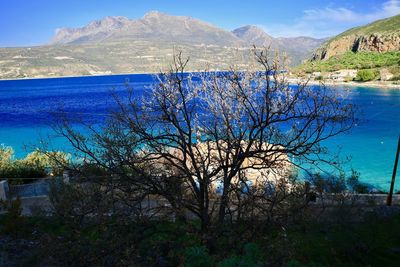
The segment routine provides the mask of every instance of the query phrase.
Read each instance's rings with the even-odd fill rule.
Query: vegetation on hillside
[[[342,55],[332,57],[326,60],[322,61],[308,61],[297,67],[295,70],[300,71],[304,71],[308,73],[315,72],[330,72],[342,69],[368,69],[384,67],[389,66],[398,66],[400,63],[400,51],[396,52],[388,52],[384,53],[372,52],[360,52],[356,53],[352,52],[348,52]]]
[[[340,34],[330,39],[321,46],[319,50],[329,47],[330,44],[343,38],[351,36],[367,36],[373,34],[386,34],[399,33],[400,18],[400,14],[396,16],[390,17],[385,19],[379,20],[363,26],[355,27],[343,32]]]
[[[54,175],[60,175],[62,171],[62,167],[67,163],[68,159],[67,154],[60,152],[49,152],[43,153],[38,150],[36,150],[30,153],[23,159],[15,159],[13,148],[5,146],[0,146],[0,178],[11,178],[10,183],[23,183],[29,180],[21,180],[17,178],[42,178],[51,174]]]
[[[375,21],[369,24],[362,26],[350,29],[330,39],[315,50],[311,59],[312,61],[325,60],[329,59],[333,57],[337,59],[339,55],[342,55],[348,52],[378,52],[383,54],[389,52],[399,52],[400,48],[399,40],[400,36],[399,26],[400,24],[400,15],[391,17],[381,20]],[[357,68],[369,68],[368,63],[370,58],[366,58],[360,62],[356,63],[360,65],[368,65],[366,66],[355,67]],[[381,58],[373,58],[379,60]],[[382,65],[381,61],[378,65]]]
[[[133,217],[129,218],[119,213],[103,216],[97,213],[85,214],[80,212],[91,210],[83,208],[91,202],[92,207],[100,208],[104,203],[100,194],[98,199],[79,199],[72,189],[56,186],[61,194],[59,200],[65,202],[56,207],[56,212],[50,216],[36,215],[32,217],[21,216],[21,199],[1,203],[8,213],[0,216],[0,241],[3,241],[0,262],[2,266],[182,266],[213,266],[228,267],[241,266],[246,267],[261,266],[396,266],[400,258],[398,251],[400,236],[400,216],[397,208],[378,208],[371,206],[365,211],[356,205],[346,206],[344,201],[352,201],[347,192],[335,192],[336,199],[327,209],[320,210],[314,206],[304,210],[295,217],[287,217],[285,226],[277,224],[254,224],[253,220],[246,220],[232,224],[225,222],[225,230],[218,237],[214,246],[209,247],[200,233],[200,222],[195,219],[188,221],[141,217],[139,221]]]
[[[395,65],[388,67],[389,72],[393,74],[393,77],[389,80],[394,81],[400,81],[400,64],[396,64],[398,65]]]
[[[355,34],[360,35],[364,35],[382,33],[398,32],[399,31],[400,19],[400,15],[395,16],[391,17],[385,19],[379,20],[363,26],[352,28],[336,36],[335,38],[331,39],[332,40],[343,37],[349,35],[353,35]]]
[[[354,80],[357,81],[363,82],[375,80],[374,79],[379,75],[377,71],[369,69],[362,69],[357,72],[357,75]]]

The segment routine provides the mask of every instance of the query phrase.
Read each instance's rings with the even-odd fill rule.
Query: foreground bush
[[[267,229],[260,228],[257,234],[240,240],[233,240],[232,236],[240,232],[243,225],[238,224],[232,225],[231,229],[218,238],[218,247],[212,251],[201,243],[201,238],[195,230],[196,221],[185,223],[160,220],[138,221],[122,221],[117,216],[101,222],[92,221],[75,227],[56,217],[40,217],[26,218],[24,224],[20,224],[18,239],[37,244],[26,253],[23,246],[3,247],[3,253],[14,253],[15,249],[26,258],[15,258],[17,266],[218,266],[222,267],[239,266],[397,266],[400,256],[397,250],[399,246],[400,235],[398,230],[400,226],[400,215],[395,213],[388,216],[381,209],[376,209],[355,222],[335,223],[324,215],[325,220],[320,221],[316,218],[308,217],[308,219],[284,229],[278,227]],[[0,223],[10,219],[0,216]],[[4,228],[0,228],[0,235],[5,236]]]
[[[0,200],[0,207],[7,212],[4,215],[0,224],[0,233],[7,234],[16,237],[21,234],[23,234],[25,229],[23,229],[24,219],[21,215],[22,213],[21,201],[18,196],[16,200]]]
[[[0,167],[0,177],[9,178],[42,178],[46,176],[47,174],[45,170],[45,169],[40,166],[30,165],[20,160],[17,160],[4,165]]]

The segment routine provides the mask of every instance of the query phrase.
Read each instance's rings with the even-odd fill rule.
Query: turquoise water
[[[114,107],[114,100],[110,93],[123,94],[126,90],[127,83],[139,93],[154,82],[153,75],[113,75],[109,76],[86,77],[0,81],[0,144],[12,146],[16,152],[17,157],[22,157],[32,150],[41,140],[46,141],[51,140],[52,146],[56,149],[68,150],[68,146],[65,140],[56,137],[50,126],[52,115],[60,106],[69,112],[87,115],[95,117],[103,117],[108,111]],[[353,169],[361,173],[361,180],[386,190],[388,189],[394,162],[397,139],[400,132],[400,90],[394,89],[362,88],[352,88],[347,98],[358,106],[363,115],[363,120],[348,134],[336,137],[325,144],[331,149],[336,151],[340,149],[342,158],[348,157],[352,159],[344,166],[348,170]],[[400,185],[395,187],[400,189]]]
[[[352,89],[348,98],[358,106],[363,115],[363,119],[358,126],[355,126],[352,131],[348,134],[336,137],[328,142],[328,147],[335,149],[341,148],[341,155],[351,157],[350,161],[346,166],[347,170],[353,169],[361,173],[361,180],[367,183],[380,187],[381,189],[388,190],[390,186],[390,181],[392,173],[397,145],[398,137],[400,133],[400,90],[396,89],[389,89],[367,88],[358,87]],[[396,189],[400,189],[400,181],[397,181]]]
[[[115,105],[115,101],[111,94],[122,94],[126,93],[127,89],[126,85],[133,86],[136,91],[140,92],[153,83],[153,76],[149,75],[115,75],[111,76],[107,76],[41,79],[19,80],[0,81],[0,143],[14,148],[17,157],[22,157],[34,149],[37,144],[42,141],[47,142],[50,140],[52,145],[55,149],[67,150],[69,147],[65,140],[57,137],[51,127],[55,114],[60,108],[74,114],[80,114],[86,117],[91,116],[96,119],[103,118]]]

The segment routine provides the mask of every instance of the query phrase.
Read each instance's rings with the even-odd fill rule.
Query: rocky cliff
[[[378,52],[380,53],[396,51],[400,51],[400,15],[381,20],[380,20],[364,26],[351,29],[329,40],[316,50],[312,57],[312,60],[326,60],[334,56],[343,54],[349,51],[358,52]]]

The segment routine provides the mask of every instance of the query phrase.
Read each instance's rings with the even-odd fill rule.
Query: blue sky
[[[48,43],[57,28],[66,27],[81,27],[93,20],[100,19],[106,16],[124,16],[133,19],[142,17],[145,13],[151,10],[156,10],[174,15],[184,15],[194,17],[211,23],[224,29],[231,30],[244,25],[251,24],[259,26],[274,37],[281,36],[300,36],[325,37],[337,34],[351,27],[362,25],[375,20],[399,14],[400,10],[400,0],[336,0],[332,1],[304,0],[281,0],[277,1],[259,0],[233,0],[229,1],[221,0],[142,0],[138,1],[134,0],[67,0],[0,0],[0,46],[30,46]]]

